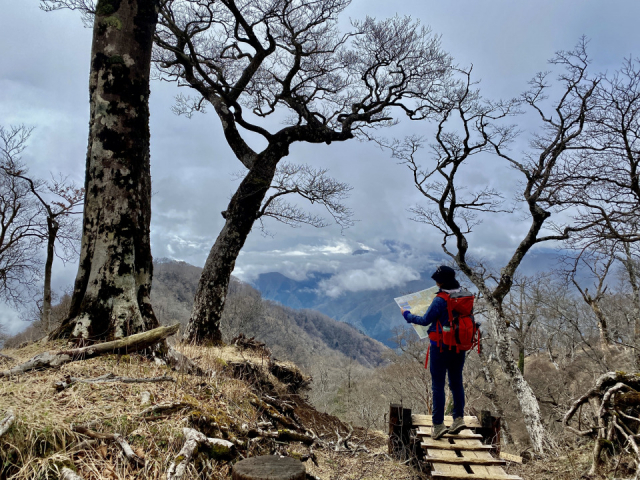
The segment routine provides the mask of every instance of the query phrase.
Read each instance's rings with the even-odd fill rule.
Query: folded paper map
[[[439,291],[439,287],[435,286],[428,289],[402,296],[394,299],[400,308],[411,311],[411,313],[420,316],[424,315]],[[428,338],[427,326],[412,324],[413,327],[421,339]]]

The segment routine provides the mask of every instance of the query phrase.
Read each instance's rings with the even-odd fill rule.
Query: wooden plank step
[[[435,443],[440,441],[425,440],[421,444],[422,448],[427,448],[439,450],[452,450],[477,451],[491,450],[493,447],[490,445],[465,445],[445,443]]]
[[[463,475],[467,473],[465,466],[461,465],[438,463],[432,463],[432,473],[440,473],[454,475]],[[442,458],[456,458],[457,456],[456,452],[452,451],[442,450],[428,450],[431,457]]]
[[[431,427],[433,424],[431,415],[423,415],[414,414],[412,417],[412,422],[414,426],[426,426]],[[480,428],[481,426],[477,417],[473,416],[465,416],[464,418],[466,426],[470,428]],[[453,416],[444,416],[444,424],[449,427],[453,422]]]
[[[457,434],[446,434],[441,438],[447,438],[482,439],[482,435],[473,433],[470,429],[466,429],[461,431]],[[431,437],[431,427],[420,426],[417,430],[417,435],[425,437]]]
[[[489,459],[482,458],[456,457],[443,458],[441,457],[426,456],[425,461],[435,464],[436,463],[442,463],[454,465],[505,465],[506,461],[505,460],[493,458]]]
[[[500,466],[490,465],[474,465],[470,467],[466,467],[472,471],[474,475],[484,476],[490,478],[494,478],[499,477],[506,475],[506,472]],[[461,452],[466,457],[472,457],[484,459],[489,459],[493,458],[489,452],[483,451],[476,451],[474,452]]]
[[[434,480],[438,479],[447,480],[524,480],[520,477],[515,475],[506,474],[497,474],[475,473],[470,474],[465,471],[464,473],[448,472],[432,472],[432,477]]]

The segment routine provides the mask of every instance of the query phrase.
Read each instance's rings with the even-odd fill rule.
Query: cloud
[[[20,314],[9,306],[0,303],[0,333],[11,335],[17,334],[29,325],[29,323],[20,318]]]
[[[320,255],[324,256],[339,255],[346,255],[351,254],[354,250],[348,243],[346,240],[338,240],[325,245],[297,245],[297,246],[287,250],[274,250],[262,253],[266,255],[289,257],[304,257]]]
[[[362,269],[354,269],[341,272],[328,279],[320,282],[320,288],[327,296],[335,298],[348,291],[353,292],[368,290],[381,290],[392,287],[403,285],[409,281],[419,279],[420,275],[417,271],[410,267],[392,262],[384,258],[377,258],[371,267]]]

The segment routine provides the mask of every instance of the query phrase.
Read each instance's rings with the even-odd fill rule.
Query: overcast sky
[[[380,289],[410,281],[441,258],[440,237],[426,226],[410,222],[407,208],[420,201],[407,170],[372,145],[353,140],[347,143],[327,145],[294,145],[287,160],[327,167],[332,176],[355,187],[347,202],[358,222],[343,233],[337,225],[318,230],[311,227],[292,229],[267,220],[268,237],[255,228],[238,260],[235,275],[249,281],[261,272],[276,271],[300,280],[311,270],[336,274],[324,284],[328,294],[335,296],[362,289]],[[616,69],[625,57],[638,56],[640,4],[637,0],[602,1],[590,0],[424,0],[418,1],[354,0],[343,16],[356,19],[367,15],[383,18],[397,14],[414,16],[442,37],[442,46],[463,66],[472,65],[485,97],[510,99],[526,89],[528,80],[537,72],[548,68],[546,61],[559,49],[571,49],[582,35],[588,36],[593,73]],[[84,28],[77,12],[40,12],[37,0],[4,0],[0,24],[0,125],[25,124],[36,128],[24,157],[33,174],[45,178],[49,172],[62,172],[83,185],[88,121],[88,77],[91,30]],[[219,121],[211,112],[188,119],[170,113],[177,87],[156,81],[151,84],[152,246],[154,258],[169,257],[201,266],[223,223],[221,214],[237,184],[232,175],[242,169],[223,139]],[[471,243],[473,254],[498,261],[511,251],[526,227],[517,216],[489,218],[474,233]],[[488,161],[469,167],[465,177],[470,183],[490,185],[512,193],[517,182],[513,172],[498,161]],[[72,286],[78,263],[54,266],[53,285],[58,293]],[[405,121],[387,132],[389,137],[419,132],[422,127]],[[21,327],[14,312],[0,309],[0,321],[10,325],[12,332]],[[357,249],[371,250],[368,255],[351,255]]]

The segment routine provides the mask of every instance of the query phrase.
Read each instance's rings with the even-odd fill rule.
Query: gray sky
[[[331,175],[354,186],[348,205],[354,212],[358,224],[342,233],[338,225],[319,230],[309,227],[290,229],[267,219],[268,237],[255,228],[238,260],[235,274],[248,281],[263,272],[278,271],[300,280],[311,270],[336,274],[325,283],[326,293],[334,296],[361,289],[381,289],[411,280],[441,257],[439,235],[426,226],[410,222],[406,209],[421,200],[412,185],[409,173],[373,145],[352,141],[338,145],[294,145],[287,160],[296,163],[306,162],[329,168]],[[442,37],[442,46],[463,66],[474,65],[475,79],[482,79],[481,88],[486,98],[507,98],[519,95],[535,72],[547,69],[546,61],[559,49],[571,49],[583,34],[590,39],[589,52],[593,60],[592,73],[616,69],[625,57],[638,56],[640,4],[637,0],[604,1],[586,0],[477,0],[421,1],[355,0],[345,13],[345,19],[372,16],[382,18],[397,14],[414,16]],[[46,13],[39,10],[37,0],[6,0],[0,20],[0,125],[24,124],[36,127],[24,158],[34,174],[45,178],[49,172],[62,172],[83,184],[88,120],[88,77],[91,30],[84,28],[77,13],[69,11]],[[153,183],[152,246],[154,258],[170,257],[201,266],[222,225],[221,213],[237,183],[231,176],[242,168],[225,143],[217,117],[210,113],[189,119],[173,115],[170,110],[177,90],[174,85],[155,81],[151,85],[152,179]],[[488,218],[471,236],[473,254],[496,261],[510,252],[526,227],[517,216]],[[515,187],[515,175],[500,162],[486,161],[470,167],[465,176],[470,183],[489,184],[512,193]],[[54,266],[54,289],[59,292],[73,285],[77,263]],[[420,132],[422,126],[405,121],[387,132],[388,137]],[[8,323],[13,332],[21,326],[14,313],[0,307],[0,323]],[[351,255],[358,248],[374,250],[368,255]]]

